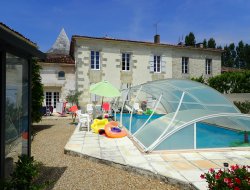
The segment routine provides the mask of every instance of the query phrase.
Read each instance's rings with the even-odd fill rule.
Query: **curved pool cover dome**
[[[200,122],[218,126],[224,129],[228,129],[234,131],[249,131],[250,127],[250,116],[242,113],[237,108],[237,107],[221,94],[215,90],[207,86],[197,82],[189,80],[166,79],[164,80],[153,81],[127,89],[122,92],[123,96],[130,97],[134,96],[130,101],[132,109],[134,108],[135,102],[139,102],[139,97],[141,93],[145,97],[150,97],[154,100],[154,104],[151,115],[148,116],[147,120],[132,136],[145,151],[177,149],[197,149],[197,126]],[[155,112],[159,113],[159,109],[164,115],[154,120],[149,120]],[[131,124],[134,122],[130,121],[129,131],[131,131]],[[131,120],[133,119],[131,109]],[[208,138],[214,138],[212,135]],[[124,101],[123,108],[125,105]]]

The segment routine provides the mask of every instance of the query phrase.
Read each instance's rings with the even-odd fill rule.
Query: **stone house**
[[[69,54],[69,50],[70,44],[69,40],[63,28],[51,49],[47,52],[45,60],[39,62],[42,68],[41,72],[42,83],[44,86],[44,106],[52,106],[56,109],[56,103],[65,101],[66,97],[70,91],[75,91],[75,65],[74,61]],[[57,110],[54,108],[54,112]]]
[[[71,40],[70,54],[75,61],[76,73],[76,89],[83,92],[80,99],[80,105],[82,106],[91,101],[96,101],[96,97],[95,97],[89,93],[89,88],[91,84],[96,83],[103,80],[107,80],[119,89],[123,89],[149,81],[170,78],[179,78],[188,79],[192,77],[199,77],[202,75],[206,78],[217,75],[221,73],[221,56],[222,50],[214,49],[208,49],[200,47],[189,47],[181,45],[173,45],[160,43],[160,36],[155,34],[154,42],[149,42],[126,40],[117,39],[105,37],[103,38],[74,35]]]

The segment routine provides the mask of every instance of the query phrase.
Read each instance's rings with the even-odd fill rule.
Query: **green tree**
[[[218,48],[216,49],[221,49],[222,50],[223,49],[221,45],[220,45],[216,47]]]
[[[243,42],[244,41],[240,41],[238,44],[238,46],[236,48],[236,52],[237,56],[235,60],[235,66],[238,68],[244,68],[245,66],[245,46]]]
[[[208,41],[207,47],[210,48],[216,48],[216,43],[214,39],[212,38],[211,37]]]
[[[81,92],[72,90],[70,91],[69,92],[66,98],[67,103],[68,102],[72,104],[70,105],[72,105],[76,104],[78,107],[79,101],[79,96],[83,93]]]
[[[194,34],[191,32],[190,31],[189,36],[188,34],[185,38],[185,45],[188,46],[195,46],[196,42]]]
[[[203,41],[203,48],[207,48],[207,40],[205,38]]]
[[[230,67],[234,67],[235,65],[236,54],[235,47],[234,43],[231,43],[228,47],[227,44],[224,48],[224,53],[222,55],[222,65],[225,66]]]
[[[244,49],[245,55],[244,54],[245,67],[246,69],[250,69],[250,45],[246,44]]]
[[[43,92],[43,86],[41,82],[41,78],[40,73],[41,66],[39,65],[38,64],[36,59],[32,59],[31,61],[32,65],[32,83],[31,87],[32,95],[32,99],[31,116],[32,122],[37,122],[41,121],[42,117],[42,115],[41,110],[44,97]]]

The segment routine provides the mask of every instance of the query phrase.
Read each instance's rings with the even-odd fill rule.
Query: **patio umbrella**
[[[101,96],[102,96],[102,101],[101,106],[103,103],[103,98],[106,97],[112,98],[113,97],[117,97],[121,96],[121,94],[118,89],[113,86],[112,84],[107,81],[102,81],[100,82],[99,82],[90,86],[90,93],[95,94]]]
[[[118,89],[113,86],[112,84],[107,81],[101,81],[101,82],[94,84],[90,86],[90,93],[98,95],[104,97],[108,97],[112,98],[113,97],[117,97],[121,96],[121,94]]]

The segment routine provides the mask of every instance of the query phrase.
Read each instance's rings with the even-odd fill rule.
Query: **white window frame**
[[[131,54],[129,53],[122,53],[122,59],[121,63],[122,63],[121,67],[122,71],[130,71],[130,65],[131,67],[130,61],[131,63],[130,59],[131,61]]]
[[[53,106],[51,107],[56,108],[56,103],[59,102],[60,96],[60,92],[56,91],[46,91],[45,94],[45,105],[48,106]]]
[[[53,108],[56,108],[56,103],[58,103],[60,98],[60,93],[58,92],[53,92]]]
[[[206,59],[205,62],[205,74],[207,75],[211,75],[212,73],[212,59]]]
[[[90,69],[93,70],[100,70],[101,65],[100,60],[100,51],[96,51],[92,50],[90,52]],[[94,55],[92,57],[92,53],[93,51]],[[97,59],[97,52],[99,56]],[[98,61],[99,64],[97,64]],[[93,69],[92,67],[93,64]]]
[[[161,69],[162,65],[161,56],[159,55],[154,55],[153,60],[154,58],[153,63],[154,61],[154,67],[153,65],[154,69],[154,73],[161,73],[162,69],[162,67]]]
[[[189,72],[189,57],[182,57],[182,74],[188,74]]]

